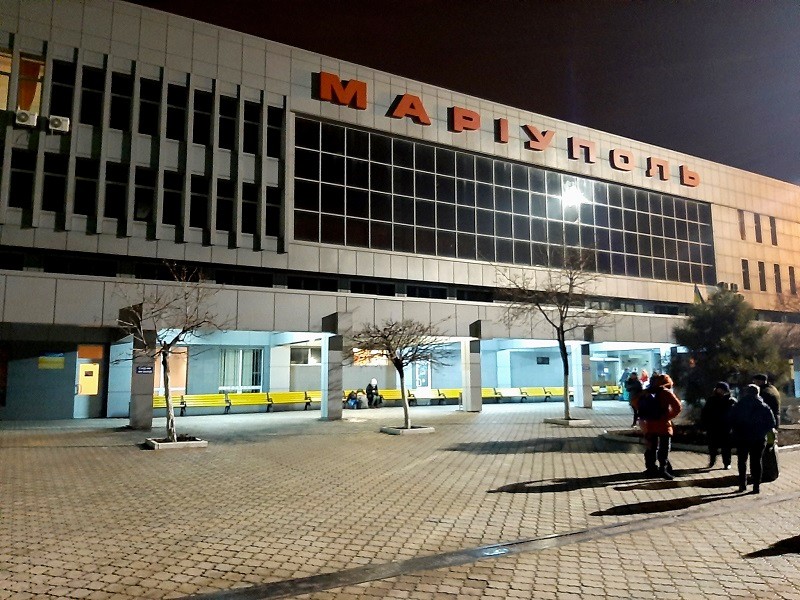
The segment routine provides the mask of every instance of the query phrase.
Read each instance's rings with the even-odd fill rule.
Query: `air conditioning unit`
[[[737,284],[734,283],[730,284],[730,290],[734,292],[738,292],[738,284]]]
[[[48,127],[50,132],[68,133],[70,130],[70,119],[66,117],[51,115],[49,119]]]
[[[26,110],[18,109],[15,115],[15,124],[26,127],[36,127],[38,119],[38,114]]]

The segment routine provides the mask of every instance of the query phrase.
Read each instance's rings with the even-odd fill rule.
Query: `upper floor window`
[[[84,66],[82,70],[80,119],[81,123],[97,126],[101,125],[103,102],[103,95],[105,84],[105,73],[103,69],[88,66]]]
[[[146,79],[142,78],[140,82],[139,123],[138,129],[139,133],[155,136],[159,134],[159,112],[161,97],[161,83],[156,80]]]
[[[766,292],[767,290],[766,278],[765,263],[762,261],[758,261],[758,270],[759,278],[760,290]]]
[[[270,106],[267,109],[267,157],[280,158],[282,143],[281,143],[283,127],[284,112],[283,108]]]
[[[745,214],[743,210],[738,210],[738,220],[740,237],[743,241],[747,239],[746,233]]]
[[[762,235],[761,216],[758,214],[754,214],[755,238],[756,242],[762,243]]]
[[[259,103],[246,101],[244,102],[243,125],[243,136],[242,151],[251,154],[259,154],[259,149],[261,125],[261,107]]]
[[[777,234],[777,226],[775,217],[770,216],[769,219],[770,229],[771,241],[772,245],[776,246],[778,245]]]
[[[213,111],[213,93],[201,90],[194,90],[194,115],[193,122],[192,141],[198,144],[207,145],[211,145],[211,119]]]
[[[44,76],[44,62],[40,57],[36,57],[23,55],[20,59],[19,78],[17,92],[17,108],[23,110],[30,111],[36,113],[40,113],[42,84]]]
[[[133,78],[131,74],[113,72],[111,78],[110,128],[125,131],[130,131],[131,115],[133,92]]]
[[[788,270],[789,274],[789,279],[790,293],[793,295],[797,295],[797,288],[795,274],[795,269],[793,266],[789,266]]]
[[[52,74],[50,108],[50,114],[65,117],[71,117],[73,106],[73,97],[76,75],[76,64],[58,60],[54,60],[52,64]]]
[[[742,286],[744,290],[751,290],[750,280],[749,267],[749,262],[746,258],[741,260],[742,270]]]
[[[782,294],[782,283],[780,265],[778,264],[774,264],[774,274],[776,293]]]
[[[167,112],[166,137],[170,139],[182,141],[185,139],[186,119],[186,113],[188,98],[188,90],[186,87],[173,84],[169,84],[167,90]]]
[[[219,113],[219,147],[231,150],[235,150],[236,132],[236,119],[238,104],[237,98],[225,96],[220,96]]]

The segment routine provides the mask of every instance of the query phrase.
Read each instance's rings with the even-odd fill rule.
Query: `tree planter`
[[[587,419],[569,418],[571,419],[557,418],[546,418],[543,423],[553,424],[570,427],[576,427],[589,426],[591,425],[591,421]]]
[[[385,426],[380,429],[381,433],[386,433],[392,435],[412,435],[430,433],[434,433],[436,428],[423,426],[413,426],[409,428],[389,426]]]
[[[147,438],[145,443],[147,447],[156,450],[191,448],[203,448],[208,446],[208,441],[191,436],[180,435],[177,442],[173,442],[168,439]]]

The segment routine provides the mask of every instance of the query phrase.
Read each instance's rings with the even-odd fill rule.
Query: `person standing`
[[[772,410],[776,425],[774,426],[779,429],[780,421],[780,406],[781,402],[780,393],[776,387],[770,383],[766,374],[758,374],[753,376],[752,382],[759,387],[759,394],[766,405]]]
[[[377,408],[380,402],[380,398],[377,380],[374,377],[367,386],[366,389],[367,403],[369,408]]]
[[[730,410],[730,420],[732,431],[732,438],[737,450],[737,457],[739,481],[739,492],[745,492],[747,481],[747,462],[749,456],[751,476],[753,487],[753,493],[759,494],[762,474],[762,459],[766,443],[766,435],[775,428],[775,418],[772,410],[763,400],[759,394],[759,386],[750,383],[745,389],[739,399]]]
[[[722,455],[723,469],[729,469],[731,464],[731,445],[729,413],[736,401],[731,395],[729,386],[727,382],[721,381],[716,384],[712,393],[706,401],[701,414],[701,421],[707,433],[709,460],[708,469],[713,468],[716,462],[718,449]]]
[[[640,394],[634,403],[644,435],[645,443],[644,457],[647,475],[654,476],[660,476],[669,481],[674,478],[669,461],[669,454],[673,432],[672,421],[682,410],[681,402],[671,390],[673,383],[670,377],[665,374],[656,376],[650,377],[650,386]],[[655,467],[658,460],[659,468]]]
[[[638,417],[634,402],[637,400],[643,389],[643,385],[635,371],[632,371],[625,383],[625,390],[629,400],[629,403],[633,411],[633,421],[631,427],[636,425]]]
[[[623,400],[630,401],[628,394],[625,388],[625,383],[626,385],[628,379],[631,372],[627,367],[623,371],[618,383],[622,390]]]

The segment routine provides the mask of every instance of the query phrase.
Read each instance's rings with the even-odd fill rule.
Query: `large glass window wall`
[[[706,284],[716,283],[710,206],[705,203],[546,170],[528,165],[389,136],[356,128],[297,117],[295,133],[295,239],[314,242],[510,264],[561,267],[566,250],[579,248],[590,252],[597,272],[626,276]]]

